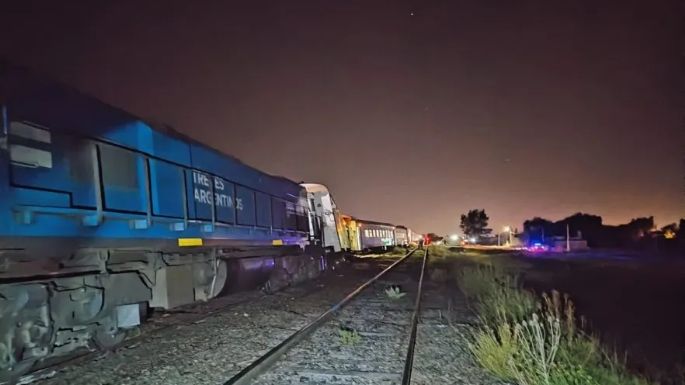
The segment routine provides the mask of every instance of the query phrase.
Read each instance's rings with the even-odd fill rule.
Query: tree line
[[[567,225],[571,236],[578,236],[586,240],[589,247],[602,248],[630,248],[648,245],[652,243],[656,228],[653,217],[643,217],[635,218],[627,223],[618,225],[609,225],[603,224],[602,216],[582,213],[577,213],[566,218],[555,222],[539,217],[524,221],[522,237],[527,241],[534,240],[542,241],[544,237],[559,236],[566,236]],[[663,227],[658,234],[675,247],[680,243],[685,243],[685,219],[681,219],[679,225],[674,223]]]
[[[534,217],[523,222],[523,231],[517,236],[525,243],[542,242],[552,237],[566,237],[567,229],[572,237],[578,237],[587,241],[589,247],[596,248],[630,248],[651,247],[656,245],[659,249],[685,250],[685,219],[681,219],[678,223],[671,223],[657,230],[653,216],[635,218],[627,223],[618,225],[605,225],[601,216],[580,212],[557,221],[553,221],[540,217]],[[479,238],[488,236],[492,231],[488,226],[489,218],[484,209],[474,209],[460,216],[460,227],[466,236]]]

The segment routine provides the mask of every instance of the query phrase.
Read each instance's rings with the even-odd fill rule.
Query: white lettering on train
[[[194,171],[193,172],[193,178],[194,184],[199,184],[203,186],[209,187],[210,185],[209,178],[207,175]]]
[[[219,178],[210,178],[209,176],[193,170],[194,196],[194,200],[202,204],[211,205],[215,205],[218,207],[223,207],[232,208],[234,203],[231,195],[223,193],[225,189],[224,181]],[[243,210],[242,200],[238,198],[235,201],[235,206],[237,210]],[[214,179],[214,194],[212,194],[211,187],[211,179]]]

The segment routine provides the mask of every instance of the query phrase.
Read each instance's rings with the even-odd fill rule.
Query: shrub
[[[490,372],[500,378],[506,381],[516,380],[515,360],[514,356],[519,349],[511,326],[506,323],[502,323],[495,329],[486,326],[474,332],[474,342],[468,345],[474,355],[478,363]]]
[[[551,316],[541,320],[537,314],[533,314],[530,320],[525,320],[514,326],[514,335],[520,350],[515,355],[516,378],[520,385],[536,385],[541,384],[550,385],[554,374],[555,359],[561,342],[561,328],[559,320]]]
[[[464,269],[459,276],[460,287],[469,297],[477,299],[476,309],[482,322],[479,328],[474,332],[473,341],[469,346],[477,361],[487,370],[505,381],[513,381],[520,385],[651,385],[649,381],[629,373],[624,360],[620,360],[616,354],[609,354],[602,347],[598,338],[583,331],[584,321],[579,326],[575,314],[575,306],[568,296],[563,296],[554,290],[551,294],[543,294],[539,303],[531,292],[523,291],[514,277],[500,276],[491,268],[482,269]]]
[[[339,335],[341,344],[346,345],[355,345],[361,341],[361,337],[357,331],[350,328],[344,327],[339,328]]]
[[[519,323],[510,324],[506,321],[499,324],[495,329],[486,326],[474,332],[474,342],[469,346],[477,361],[487,370],[505,381],[515,381],[520,385],[556,385],[553,381],[557,376],[555,365],[555,359],[561,343],[561,327],[559,321],[551,317],[541,321],[537,314],[533,314],[530,320],[526,320]]]

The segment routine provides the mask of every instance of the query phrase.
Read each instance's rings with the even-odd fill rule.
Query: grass
[[[408,251],[408,249],[404,247],[396,246],[387,254],[395,256],[401,256],[405,255]]]
[[[497,268],[500,271],[509,273],[515,275],[521,272],[530,270],[532,264],[522,259],[512,255],[511,251],[493,250],[478,250],[465,248],[457,246],[433,245],[428,246],[431,263],[444,263],[449,262],[452,267],[456,263],[462,266],[489,266]]]
[[[454,257],[458,255],[458,253],[444,246],[434,245],[428,245],[429,256],[432,258],[441,259],[449,257]]]
[[[406,294],[405,292],[401,292],[401,288],[394,286],[390,287],[388,287],[385,291],[386,296],[392,300],[397,300],[405,296]]]
[[[353,329],[346,327],[341,327],[339,330],[339,336],[341,344],[349,346],[355,345],[361,341],[361,337],[357,331]]]
[[[494,267],[488,266],[483,266],[479,267],[464,267],[456,271],[457,284],[462,292],[471,300],[484,299],[490,297],[499,290],[498,274]]]
[[[475,309],[484,324],[493,328],[502,322],[521,322],[535,312],[538,304],[533,294],[521,289],[518,279],[513,276],[502,273],[492,266],[481,266],[479,267],[466,267],[457,271],[457,283],[464,294],[475,303]]]
[[[473,340],[469,347],[477,362],[490,372],[501,379],[523,385],[651,385],[649,381],[629,373],[624,360],[620,360],[617,354],[608,352],[600,343],[598,338],[583,331],[585,321],[576,319],[574,303],[567,297],[555,292],[537,297],[532,293],[522,289],[516,277],[503,273],[492,267],[466,267],[458,271],[457,280],[461,290],[472,301],[481,321],[479,327],[474,331]]]

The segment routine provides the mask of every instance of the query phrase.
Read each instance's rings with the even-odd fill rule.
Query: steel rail
[[[412,255],[416,250],[415,248],[350,293],[344,298],[325,312],[320,315],[313,321],[303,327],[291,335],[279,344],[257,359],[237,374],[224,383],[224,385],[248,385],[251,381],[267,371],[282,355],[328,321],[335,312],[339,310],[351,300],[376,281]]]
[[[411,333],[405,363],[402,381],[401,385],[410,385],[413,367],[414,352],[416,340],[418,320],[420,312],[422,292],[422,288],[425,270],[428,257],[428,248],[425,248],[424,253],[416,298],[415,301],[414,311],[411,320]]]

